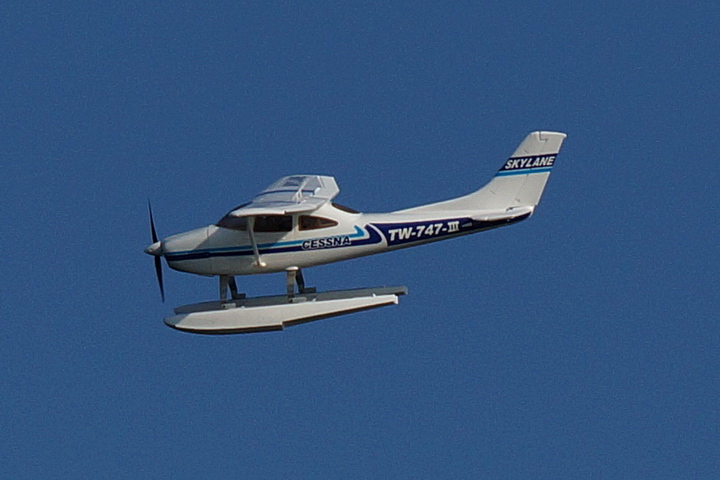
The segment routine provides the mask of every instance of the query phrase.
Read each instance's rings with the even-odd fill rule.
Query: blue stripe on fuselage
[[[368,237],[364,238],[367,232],[356,225],[354,233],[349,235],[336,235],[325,237],[320,237],[304,240],[297,240],[285,242],[268,243],[257,245],[260,255],[293,252],[332,248],[350,247],[378,243],[383,240],[375,228],[367,228]],[[165,254],[167,261],[178,261],[219,257],[247,256],[255,254],[249,244],[244,246],[209,249],[198,249]],[[314,247],[306,245],[309,242],[316,242]],[[330,239],[342,238],[337,242]]]
[[[472,233],[515,223],[528,218],[531,213],[512,218],[488,221],[477,221],[467,217],[459,218],[441,219],[430,221],[394,223],[381,223],[371,224],[382,232],[388,246],[394,246],[419,242],[425,242],[444,238]]]

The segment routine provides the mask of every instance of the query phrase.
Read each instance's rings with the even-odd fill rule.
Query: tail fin
[[[535,207],[539,202],[560,148],[566,135],[562,133],[552,132],[534,132],[528,135],[491,181],[483,188],[471,195],[481,208],[505,208],[521,206]]]
[[[530,212],[538,204],[566,134],[557,132],[536,131],[529,134],[488,184],[475,192],[465,196],[442,202],[402,211],[407,213],[449,210],[506,210],[517,207],[529,207]]]

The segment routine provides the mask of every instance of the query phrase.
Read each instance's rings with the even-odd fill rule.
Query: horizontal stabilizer
[[[511,220],[521,216],[531,214],[533,213],[534,207],[526,207],[518,207],[510,208],[505,211],[493,213],[494,212],[485,213],[478,215],[472,217],[472,220],[477,221],[489,222],[503,220]]]

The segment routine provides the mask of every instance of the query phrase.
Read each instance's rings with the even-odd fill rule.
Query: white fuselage
[[[379,253],[473,233],[517,222],[531,216],[532,209],[503,212],[462,211],[400,212],[380,214],[350,213],[328,202],[310,215],[286,215],[280,232],[265,228],[254,229],[256,253],[246,224],[243,228],[229,228],[212,225],[169,237],[162,241],[162,250],[169,266],[176,270],[209,276],[222,275],[242,275],[279,272],[293,267],[304,268]],[[309,222],[309,218],[322,221]]]

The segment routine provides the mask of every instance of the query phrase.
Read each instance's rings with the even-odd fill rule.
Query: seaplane
[[[158,240],[151,207],[148,202],[152,243],[144,251],[155,257],[156,276],[163,301],[165,296],[161,258],[172,270],[219,278],[219,299],[177,307],[164,321],[168,326],[185,332],[211,334],[248,333],[283,329],[288,326],[394,304],[408,291],[405,286],[366,288],[318,292],[316,288],[306,286],[303,272],[306,268],[425,244],[515,224],[529,218],[537,207],[566,134],[558,132],[538,131],[529,134],[486,185],[472,193],[452,199],[387,213],[361,213],[332,201],[340,191],[333,176],[317,175],[292,175],[281,178],[246,203],[233,208],[216,223]],[[235,276],[285,273],[285,293],[278,295],[250,298],[238,291]]]

